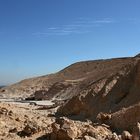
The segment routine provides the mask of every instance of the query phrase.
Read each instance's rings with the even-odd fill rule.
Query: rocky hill
[[[104,77],[108,77],[112,74],[117,72],[120,70],[124,69],[125,66],[136,63],[137,62],[137,58],[119,58],[115,59],[101,60],[89,61],[79,62],[71,65],[64,69],[54,74],[47,75],[45,76],[28,79],[22,81],[13,85],[3,88],[3,94],[0,94],[7,97],[16,97],[25,98],[38,93],[44,96],[44,94],[50,98],[54,97],[61,98],[70,98],[74,95],[79,93],[82,90],[89,84],[92,82],[95,82]]]
[[[1,97],[11,98],[12,97],[25,99],[42,100],[54,100],[55,102],[59,102],[63,101],[63,103],[58,105],[59,107],[54,115],[56,118],[65,116],[71,120],[85,121],[89,120],[92,122],[100,124],[104,124],[110,127],[111,131],[116,131],[117,133],[121,133],[126,130],[132,133],[134,129],[140,120],[140,71],[140,55],[133,57],[121,58],[102,60],[88,61],[80,62],[73,64],[66,68],[54,74],[44,76],[30,79],[24,80],[16,84],[1,89]]]

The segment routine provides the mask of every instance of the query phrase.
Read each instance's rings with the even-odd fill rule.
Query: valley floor
[[[22,103],[10,101],[6,102],[6,100],[0,102],[0,139],[3,140],[124,140],[123,138],[129,138],[126,140],[131,140],[132,136],[129,132],[125,131],[122,134],[118,135],[116,133],[112,132],[110,126],[104,124],[94,123],[89,120],[84,121],[72,120],[70,118],[54,116],[57,108],[51,108],[52,104],[51,101],[42,101],[42,103],[46,102],[51,104],[44,105],[40,105],[29,103]]]
[[[55,111],[53,110],[44,110],[38,109],[42,106],[32,105],[28,104],[30,103],[11,102],[4,102],[4,101],[0,103],[0,138],[6,140],[12,140],[28,139],[32,140],[37,138],[49,132],[49,125],[53,123],[54,122],[54,118],[52,117],[48,117],[48,114],[51,114]],[[30,131],[35,131],[33,132]],[[26,132],[27,130],[27,134]],[[34,132],[34,136],[33,134]],[[31,130],[32,129],[34,130]]]

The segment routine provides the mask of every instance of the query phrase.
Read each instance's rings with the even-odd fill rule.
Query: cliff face
[[[138,82],[136,76],[137,67],[138,63],[129,63],[121,66],[117,71],[116,66],[113,70],[112,66],[108,67],[108,71],[105,70],[105,73],[104,71],[95,75],[97,76],[97,81],[92,81],[91,78],[86,80],[87,81],[83,81],[82,85],[86,88],[82,89],[77,96],[75,96],[62,107],[57,111],[65,114],[67,115],[72,114],[78,115],[77,114],[81,113],[85,116],[95,118],[98,113],[102,111],[105,112],[111,111],[109,112],[115,111],[120,108],[126,106],[128,106],[134,102],[134,103],[137,101],[128,101],[130,102],[124,101],[129,97],[131,100],[131,94],[132,90],[136,87],[133,86],[137,86]],[[76,110],[71,109],[71,105],[76,106],[80,106],[79,110],[74,111]],[[138,98],[133,99],[138,101]],[[135,94],[137,94],[136,92],[135,90]]]
[[[105,73],[105,75],[104,76],[102,72],[98,77],[99,79],[93,82],[85,83],[85,87],[79,94],[75,96],[62,106],[58,109],[58,114],[67,116],[71,118],[82,119],[89,119],[96,122],[100,121],[105,123],[108,124],[115,129],[124,130],[130,130],[132,131],[133,126],[138,122],[140,121],[139,114],[140,104],[139,106],[140,100],[140,63],[138,58],[133,60],[131,61],[133,62],[123,64],[117,71],[113,70],[109,70],[109,73]],[[104,115],[107,114],[107,116],[112,116],[107,118],[105,117],[100,117],[101,111]],[[110,68],[108,69],[111,69],[111,65]]]

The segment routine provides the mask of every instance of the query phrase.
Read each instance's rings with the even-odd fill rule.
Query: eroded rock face
[[[92,120],[93,121],[97,121],[99,120],[110,125],[114,128],[119,129],[119,131],[126,130],[130,129],[131,130],[134,128],[132,127],[136,122],[140,121],[139,118],[140,114],[139,113],[139,107],[140,95],[139,97],[140,89],[139,75],[140,73],[140,65],[139,60],[138,62],[130,64],[125,66],[120,70],[105,77],[104,78],[90,84],[76,96],[74,97],[65,104],[58,109],[58,114],[60,114],[71,117],[78,116],[76,117],[80,119],[83,118],[87,118]],[[100,113],[103,112],[103,114]],[[98,88],[99,90],[96,89]]]

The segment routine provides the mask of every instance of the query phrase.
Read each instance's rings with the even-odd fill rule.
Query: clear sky
[[[25,78],[37,76],[55,72],[74,62],[85,60],[89,60],[107,58],[127,56],[133,56],[140,52],[140,0],[0,0],[0,84],[10,84]]]

